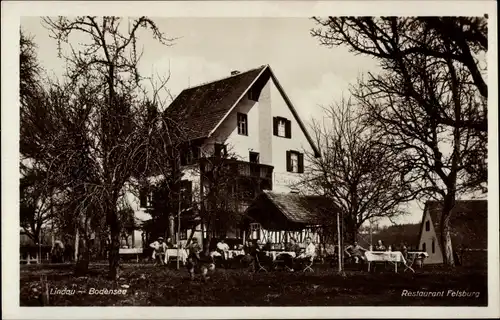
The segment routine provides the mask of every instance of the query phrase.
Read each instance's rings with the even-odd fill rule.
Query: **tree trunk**
[[[79,252],[80,232],[78,225],[76,228],[75,236],[74,253],[74,261],[77,262],[78,262]]]
[[[358,227],[356,221],[350,217],[346,217],[344,220],[344,224],[345,228],[343,234],[345,241],[350,245],[354,244],[354,241],[355,243],[357,239],[357,235]]]
[[[174,217],[172,213],[170,213],[168,219],[169,229],[168,227],[169,233],[168,237],[171,237],[169,238],[174,239],[175,232],[175,228]]]
[[[119,263],[120,233],[120,228],[117,214],[116,209],[112,208],[108,214],[108,221],[110,229],[111,240],[110,241],[109,256],[108,261],[109,259],[109,278],[116,281],[119,277],[119,273],[118,271],[119,267]]]
[[[87,221],[83,221],[83,226],[81,232],[80,232],[81,222],[79,218],[77,229],[78,241],[78,251],[75,267],[75,276],[85,276],[88,272],[90,256],[89,245],[89,234],[88,225]],[[80,233],[83,235],[80,237]],[[80,238],[82,240],[80,244],[80,242]]]
[[[450,234],[450,221],[451,211],[455,204],[455,198],[453,194],[448,194],[444,200],[444,204],[442,209],[440,225],[440,241],[441,249],[443,257],[443,264],[450,267],[454,267],[455,263],[454,262],[453,253]]]

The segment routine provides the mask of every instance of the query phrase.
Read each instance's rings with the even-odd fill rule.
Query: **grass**
[[[266,273],[252,273],[245,269],[216,269],[209,280],[205,283],[198,279],[190,281],[185,267],[180,270],[148,264],[130,264],[122,265],[120,281],[113,281],[106,279],[107,265],[91,264],[88,276],[76,278],[72,274],[72,265],[22,265],[20,272],[20,306],[42,306],[41,291],[41,276],[46,275],[49,290],[62,289],[75,289],[75,295],[49,294],[49,306],[487,306],[487,276],[485,270],[456,269],[452,270],[422,268],[415,273],[402,273],[386,272],[370,273],[359,271],[348,271],[345,277],[336,275],[334,270],[326,266],[316,266],[314,273],[290,272],[279,271]],[[414,291],[444,291],[444,297],[402,297],[403,290]],[[123,285],[128,286],[126,294],[108,295],[88,295],[89,289],[122,289]],[[462,298],[447,296],[448,290],[457,290],[469,292],[481,292],[479,297]]]

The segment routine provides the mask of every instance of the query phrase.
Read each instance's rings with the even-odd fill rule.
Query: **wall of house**
[[[291,150],[302,152],[312,152],[312,149],[305,135],[272,79],[268,80],[262,91],[258,102],[251,101],[246,97],[242,99],[235,109],[226,119],[207,142],[211,143],[224,141],[229,147],[228,151],[234,153],[243,161],[249,161],[249,151],[260,153],[260,163],[274,165],[273,191],[282,192],[290,192],[290,186],[298,182],[303,174],[286,172],[286,151]],[[292,135],[291,139],[273,136],[273,117],[280,116],[291,120],[291,129]],[[237,112],[246,113],[248,118],[248,136],[238,135],[237,118]],[[304,156],[304,171],[307,171],[308,165],[307,156]]]
[[[443,258],[440,246],[438,240],[438,235],[435,229],[429,213],[427,211],[423,219],[421,236],[419,240],[419,244],[418,249],[423,251],[423,244],[426,243],[426,252],[428,253],[429,257],[426,258],[424,264],[439,264],[443,263]],[[425,231],[425,225],[427,221],[429,221],[430,227],[429,231]],[[435,252],[432,251],[432,244],[433,240],[435,243]]]
[[[209,144],[220,142],[224,142],[227,146],[227,150],[229,154],[234,156],[243,161],[249,161],[249,151],[260,152],[259,111],[258,107],[259,103],[248,99],[247,97],[244,97],[236,106],[235,108],[222,123],[207,142]],[[248,135],[242,135],[238,134],[237,119],[237,113],[242,113],[247,114],[248,128]]]
[[[275,84],[273,83],[271,87],[272,111],[270,122],[272,123],[272,117],[283,117],[291,121],[291,139],[275,136],[271,132],[272,142],[272,156],[274,169],[273,186],[273,191],[280,192],[290,192],[290,186],[300,181],[304,174],[287,172],[286,163],[286,151],[291,150],[304,153],[304,149],[308,152],[312,152],[312,149],[305,135],[282,96]],[[308,165],[307,156],[304,154],[304,171],[306,172],[309,166]],[[307,119],[301,119],[304,123]]]

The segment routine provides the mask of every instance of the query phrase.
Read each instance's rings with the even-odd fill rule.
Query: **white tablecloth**
[[[171,257],[176,257],[177,259],[178,250],[177,248],[173,248],[171,249],[167,249],[165,258],[166,260],[170,258]],[[185,262],[186,262],[188,255],[186,250],[184,249],[179,249],[180,261]]]
[[[400,262],[406,264],[404,257],[400,251],[387,251],[383,252],[373,251],[365,251],[365,256],[368,262],[374,262],[378,261],[383,262],[391,262],[398,263]]]

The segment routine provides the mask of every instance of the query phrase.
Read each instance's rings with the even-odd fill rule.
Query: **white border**
[[[497,18],[496,1],[472,1],[276,1],[272,2],[256,1],[181,2],[137,1],[102,1],[54,2],[46,1],[2,2],[2,60],[2,241],[2,305],[3,317],[7,319],[55,319],[100,318],[104,319],[119,318],[123,319],[136,318],[148,319],[155,318],[271,318],[300,318],[365,317],[382,318],[402,317],[406,318],[423,317],[499,317],[499,270],[498,265],[499,231],[498,196],[498,138],[497,45]],[[18,225],[18,149],[19,120],[18,107],[18,44],[20,16],[71,15],[91,14],[96,15],[136,16],[140,15],[159,16],[158,12],[163,17],[307,17],[318,15],[476,15],[489,14],[489,50],[488,54],[489,82],[489,195],[489,202],[488,259],[489,307],[481,307],[295,307],[291,308],[249,307],[242,308],[224,307],[212,308],[144,307],[68,308],[61,307],[43,308],[19,308],[19,279],[18,246],[19,240]]]

